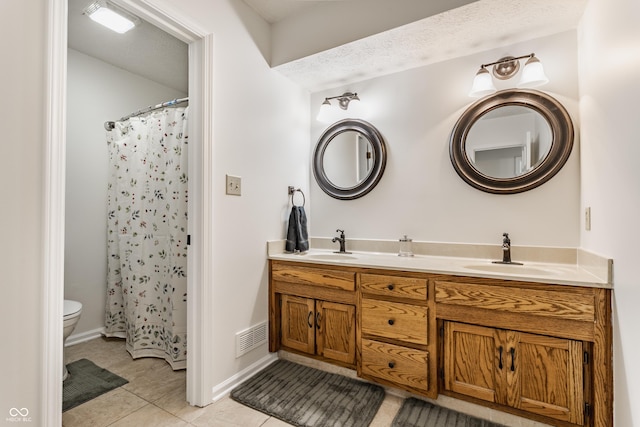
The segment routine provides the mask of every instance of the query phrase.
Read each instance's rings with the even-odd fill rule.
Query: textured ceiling
[[[395,72],[442,61],[561,32],[576,28],[588,0],[481,0],[470,4],[347,44],[277,66],[274,68],[312,92]]]
[[[68,0],[68,46],[73,49],[171,88],[188,93],[188,45],[144,21],[138,26],[124,34],[118,34],[94,22],[82,13],[83,9],[93,0]]]
[[[479,52],[576,28],[588,0],[480,0],[470,4],[302,58],[285,63],[273,68],[311,91],[317,91]],[[82,10],[92,0],[69,0],[69,47],[124,69],[186,93],[188,89],[188,47],[182,42],[145,22],[128,33],[119,35],[96,24],[82,14]],[[328,1],[350,1],[346,0],[243,0],[267,21],[273,23],[285,18],[294,19],[296,14],[306,8],[317,7]]]

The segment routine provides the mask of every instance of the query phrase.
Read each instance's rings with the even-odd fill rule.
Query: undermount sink
[[[334,261],[347,260],[353,260],[357,259],[357,257],[349,254],[345,254],[335,253],[330,254],[326,253],[328,254],[311,254],[307,255],[307,258],[321,260],[330,260]]]
[[[468,265],[464,267],[471,270],[491,272],[500,273],[512,274],[529,275],[548,275],[552,273],[550,271],[545,269],[527,266],[510,264],[482,264],[478,265]]]

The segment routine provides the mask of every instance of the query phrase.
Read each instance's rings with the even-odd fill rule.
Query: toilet
[[[73,331],[80,317],[82,309],[82,305],[80,302],[71,300],[64,300],[64,304],[63,331],[63,346],[67,339]],[[66,380],[69,374],[63,359],[63,381]]]

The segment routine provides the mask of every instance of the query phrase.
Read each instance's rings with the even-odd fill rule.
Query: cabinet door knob
[[[391,283],[387,285],[388,290],[392,290],[390,291],[394,290],[395,287],[394,284]]]
[[[393,324],[394,326],[395,321],[393,319],[389,319],[388,322],[388,324],[392,326]]]
[[[389,362],[388,365],[389,368],[393,369],[395,367],[395,363],[393,362]]]
[[[503,346],[500,346],[499,349],[499,369],[502,369],[503,367],[502,355],[503,351]]]
[[[320,329],[321,319],[321,313],[319,312],[317,312],[316,317],[316,328],[319,329]]]
[[[312,320],[313,316],[313,312],[310,311],[308,315],[308,324],[309,328],[313,328]]]

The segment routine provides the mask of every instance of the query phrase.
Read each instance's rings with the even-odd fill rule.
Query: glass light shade
[[[549,81],[546,75],[545,75],[543,67],[540,61],[534,56],[529,58],[525,64],[520,81],[518,84],[518,87],[534,87],[539,86],[545,84]]]
[[[135,20],[129,18],[111,9],[103,2],[96,2],[85,9],[85,13],[94,21],[118,33],[122,34],[134,28],[137,23]]]
[[[332,107],[329,101],[325,100],[321,105],[318,114],[316,118],[317,121],[328,123],[332,121]]]
[[[482,67],[477,73],[474,79],[473,84],[471,90],[469,94],[470,97],[481,97],[496,92],[496,88],[494,84],[491,76],[489,72],[486,68]]]

